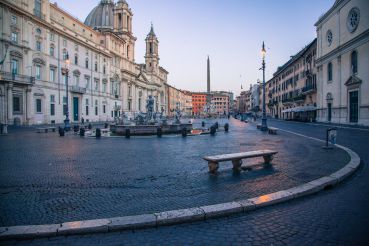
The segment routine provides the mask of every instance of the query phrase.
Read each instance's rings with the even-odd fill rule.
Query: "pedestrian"
[[[82,125],[84,125],[84,119],[82,114],[81,121]]]

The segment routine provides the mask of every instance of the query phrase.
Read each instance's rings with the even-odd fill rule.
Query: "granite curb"
[[[0,227],[0,240],[19,239],[32,239],[36,238],[47,237],[94,233],[103,233],[120,230],[131,230],[196,221],[250,211],[263,207],[283,202],[300,197],[318,192],[328,187],[334,186],[355,172],[360,167],[360,159],[358,155],[350,149],[339,145],[335,146],[347,152],[350,156],[350,161],[341,169],[329,175],[289,189],[267,194],[252,198],[217,204],[162,212],[157,213],[101,219],[76,221],[57,224],[16,226],[6,227]],[[280,129],[280,130],[311,139],[322,141],[322,140],[300,134]]]

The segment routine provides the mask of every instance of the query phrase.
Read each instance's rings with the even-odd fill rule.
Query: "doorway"
[[[328,108],[328,121],[330,122],[331,121],[332,113],[332,103],[329,103],[327,104]]]
[[[349,111],[350,122],[357,123],[358,121],[358,91],[352,91],[350,92],[349,93],[349,107],[350,113]]]
[[[73,120],[76,122],[80,121],[79,120],[79,102],[78,97],[73,97]]]

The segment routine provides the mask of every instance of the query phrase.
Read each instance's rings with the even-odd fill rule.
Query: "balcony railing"
[[[302,93],[307,94],[311,93],[316,91],[316,86],[312,85],[309,85],[302,88]]]
[[[301,101],[305,100],[306,96],[302,94],[294,97],[293,96],[293,101]]]
[[[86,88],[85,88],[78,86],[72,86],[70,89],[70,91],[75,93],[84,94],[86,93]]]
[[[2,80],[17,83],[29,85],[33,85],[35,82],[35,77],[13,73],[1,71],[0,74],[0,80]]]
[[[285,103],[283,104],[288,103],[292,103],[293,102],[293,98],[284,98],[286,99],[282,99],[282,103]]]

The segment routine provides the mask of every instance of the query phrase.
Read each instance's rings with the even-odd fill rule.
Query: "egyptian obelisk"
[[[208,55],[207,64],[207,93],[210,93],[210,60]]]

